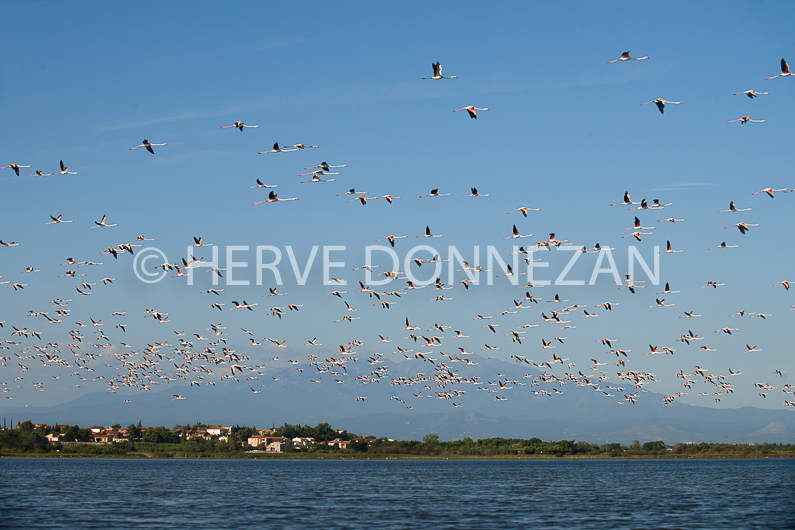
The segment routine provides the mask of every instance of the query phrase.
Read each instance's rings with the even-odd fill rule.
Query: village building
[[[205,428],[206,433],[211,436],[224,436],[229,434],[230,428],[226,427],[216,426],[209,426]]]
[[[114,441],[114,437],[113,433],[109,432],[101,432],[103,433],[94,434],[93,438],[95,442],[102,443],[111,443]]]
[[[247,443],[253,447],[263,449],[268,452],[276,452],[278,453],[283,452],[285,447],[291,443],[289,439],[284,437],[264,436],[253,436],[248,438]]]

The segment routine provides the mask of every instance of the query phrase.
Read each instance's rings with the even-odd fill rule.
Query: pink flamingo
[[[753,90],[747,90],[739,93],[735,93],[732,95],[746,95],[748,98],[752,99],[758,96],[759,95],[767,95],[770,93],[768,92],[757,92]]]
[[[132,148],[129,148],[129,150],[133,150],[138,148],[143,147],[152,154],[155,154],[153,147],[154,146],[164,146],[168,144],[166,143],[159,143],[155,144],[151,143],[146,139],[144,139],[141,144]]]
[[[323,162],[319,165],[310,167],[303,168],[307,170],[319,168],[325,171],[329,171],[330,168],[335,168],[348,167],[348,165],[347,164],[343,165],[330,165],[325,162]]]
[[[75,174],[79,174],[76,172],[70,172],[65,165],[61,159],[60,164],[61,170],[60,172],[49,174],[52,175]]]
[[[268,151],[262,152],[258,152],[257,154],[279,153],[282,152],[298,151],[299,149],[298,148],[284,149],[280,148],[278,142],[274,142],[273,149]]]
[[[774,198],[774,192],[786,192],[789,190],[786,188],[782,189],[778,189],[766,188],[756,192],[752,193],[752,195],[763,193],[766,193],[770,198]]]
[[[438,80],[441,79],[453,79],[458,76],[442,76],[442,65],[437,61],[436,63],[432,63],[433,72],[433,76],[428,78],[421,78],[424,79]]]
[[[483,111],[490,110],[487,108],[479,108],[472,106],[468,106],[458,109],[454,109],[453,112],[464,110],[466,110],[471,118],[473,119],[477,119],[477,115],[476,111],[481,110],[479,111]]]
[[[252,202],[251,205],[256,205],[264,203],[269,203],[283,201],[287,201],[298,200],[298,197],[290,198],[278,198],[276,194],[272,190],[269,194],[268,199],[261,201],[256,202]]]
[[[739,122],[742,124],[749,122],[763,123],[767,121],[765,120],[755,120],[750,118],[750,116],[741,116],[743,117],[734,120],[730,120],[726,123]]]
[[[252,126],[250,125],[246,125],[241,121],[237,121],[232,125],[227,126],[223,126],[219,127],[222,129],[227,128],[237,128],[242,132],[244,128],[258,128],[261,126],[257,125]]]
[[[251,186],[248,188],[273,188],[278,186],[276,185],[269,185],[262,183],[260,179],[258,178],[256,179],[257,185],[255,186]]]
[[[452,195],[451,193],[445,194],[440,194],[438,193],[438,189],[432,189],[428,195],[419,196],[419,198],[431,197],[435,197],[448,196]]]
[[[641,60],[648,59],[648,56],[647,56],[636,58],[631,57],[629,51],[624,51],[621,56],[617,59],[610,61],[606,62],[609,64],[621,61],[637,60]]]
[[[790,70],[789,66],[783,57],[780,64],[781,68],[781,73],[775,76],[764,78],[767,80],[783,76],[790,76],[794,74],[790,71]]]
[[[530,211],[540,211],[540,208],[533,208],[521,207],[519,208],[508,212],[508,214],[513,213],[519,211],[523,214],[524,217],[527,217],[527,212]]]
[[[657,107],[661,114],[664,114],[664,108],[666,103],[675,104],[681,104],[681,102],[669,101],[662,98],[658,98],[647,102],[639,104],[644,106],[645,104],[654,103]]]
[[[443,237],[443,235],[432,235],[429,226],[426,226],[426,230],[424,235],[415,236],[418,237],[426,237],[430,238]]]
[[[504,239],[521,238],[526,237],[530,237],[534,234],[520,235],[518,230],[515,224],[514,223],[511,236],[503,238]]]
[[[17,176],[21,175],[20,174],[18,169],[23,167],[28,168],[33,167],[30,165],[21,165],[14,163],[12,163],[6,166],[0,167],[0,169],[4,169],[9,168],[13,169]]]
[[[621,203],[611,204],[610,206],[626,205],[630,205],[639,204],[639,203],[631,201],[629,193],[625,191],[624,196],[624,201]]]
[[[736,227],[740,230],[741,234],[745,234],[749,229],[750,226],[760,226],[760,224],[750,224],[743,222],[733,225],[725,227],[726,228]]]
[[[735,212],[749,211],[753,209],[750,208],[744,209],[737,209],[733,201],[730,201],[729,209],[727,210],[721,210],[717,211],[720,213]]]

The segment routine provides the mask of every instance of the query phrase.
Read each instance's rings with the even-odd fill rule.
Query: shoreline
[[[599,455],[497,455],[493,456],[473,455],[404,455],[368,454],[312,455],[290,455],[282,453],[270,454],[189,454],[155,453],[147,452],[121,455],[107,454],[103,455],[76,453],[0,453],[0,458],[72,458],[95,459],[160,459],[183,460],[228,460],[232,459],[255,460],[263,459],[284,460],[701,460],[724,459],[782,459],[795,458],[795,452],[743,455],[631,455],[621,456]]]

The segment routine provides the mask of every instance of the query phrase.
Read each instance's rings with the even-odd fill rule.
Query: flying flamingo
[[[98,222],[95,221],[95,226],[91,226],[90,228],[103,227],[108,227],[119,226],[116,224],[106,224],[106,215],[103,215],[103,218]]]
[[[164,146],[168,144],[166,143],[162,143],[154,144],[150,143],[147,139],[144,139],[141,144],[132,148],[129,148],[129,150],[133,150],[141,147],[145,147],[147,151],[148,151],[152,154],[154,154],[155,153],[153,147],[154,146]]]
[[[787,63],[783,57],[780,64],[781,66],[781,73],[775,76],[764,78],[767,80],[782,76],[789,76],[793,75]]]
[[[645,104],[654,103],[657,107],[661,114],[664,114],[664,108],[666,103],[675,104],[681,104],[681,102],[669,101],[662,98],[658,98],[647,102],[639,104],[644,106]]]
[[[753,209],[752,208],[742,209],[737,209],[733,201],[730,201],[729,209],[727,210],[721,210],[717,211],[720,213],[735,212],[749,211]]]
[[[479,108],[472,106],[467,106],[462,108],[453,110],[454,112],[464,110],[466,110],[471,118],[473,119],[477,119],[477,116],[476,111],[480,110],[483,111],[490,110],[487,108]]]
[[[426,230],[424,235],[415,236],[418,237],[428,237],[430,238],[443,237],[443,235],[432,235],[429,226],[426,226]]]
[[[369,192],[363,191],[356,192],[355,188],[352,188],[347,191],[347,192],[340,194],[335,195],[337,196],[350,195],[361,194],[365,194]]]
[[[402,197],[389,195],[386,195],[382,196],[374,197],[374,199],[376,199],[383,198],[387,200],[389,204],[392,204],[393,199],[399,199]]]
[[[654,299],[656,300],[656,304],[652,306],[648,306],[649,308],[660,307],[668,307],[677,305],[675,304],[665,304],[665,300],[663,299]]]
[[[324,182],[334,182],[335,180],[336,179],[331,179],[325,180],[320,178],[320,174],[327,174],[325,173],[314,173],[311,175],[313,175],[311,179],[306,181],[302,181],[299,183],[303,183]],[[338,174],[340,173],[335,173]]]
[[[227,128],[237,128],[242,132],[244,128],[258,128],[261,126],[257,125],[252,126],[250,125],[246,125],[241,121],[237,121],[232,125],[227,126],[223,126],[219,127],[222,129]]]
[[[329,171],[330,168],[335,168],[348,167],[348,165],[347,164],[343,165],[330,165],[325,162],[322,162],[322,163],[316,166],[309,167],[303,168],[307,170],[319,168],[325,171]]]
[[[247,303],[244,299],[242,303],[236,301],[232,301],[232,303],[236,306],[228,310],[241,309],[248,309],[249,311],[253,311],[253,306],[259,305],[257,303],[251,304]]]
[[[267,185],[261,182],[260,178],[256,179],[257,185],[255,186],[251,186],[248,188],[274,188],[278,186],[276,185]]]
[[[50,216],[52,220],[53,221],[45,223],[45,225],[61,223],[63,222],[68,223],[75,222],[72,220],[62,220],[62,214],[56,217],[52,216]]]
[[[622,53],[622,55],[617,59],[606,62],[609,64],[621,61],[637,60],[641,60],[648,59],[648,56],[641,57],[637,58],[634,58],[630,56],[630,51],[626,51]]]
[[[438,189],[432,189],[428,195],[419,196],[419,198],[431,197],[435,197],[448,196],[452,195],[451,193],[445,194],[440,194],[438,193]]]
[[[634,219],[634,226],[632,227],[624,227],[625,230],[629,229],[634,230],[648,229],[652,229],[655,227],[645,227],[641,226],[641,222],[637,216],[635,216]]]
[[[471,190],[471,194],[467,195],[462,195],[462,197],[486,197],[490,195],[488,194],[479,194],[477,188],[472,187]]]
[[[361,202],[362,205],[366,205],[367,199],[366,195],[360,195],[360,196],[354,199],[347,201],[348,203],[357,201]]]
[[[683,318],[695,318],[703,316],[694,314],[694,311],[685,311],[683,316],[679,317],[680,319]],[[700,339],[696,339],[694,335],[688,338],[690,338],[696,340],[702,340]]]
[[[640,203],[636,203],[634,204],[639,204],[639,206],[635,208],[628,208],[628,210],[646,210],[650,209],[646,199],[645,198],[640,201]]]
[[[782,189],[778,189],[766,188],[757,192],[753,192],[752,195],[758,194],[761,193],[766,193],[770,198],[774,198],[774,192],[785,192],[790,191],[786,188]]]
[[[750,118],[750,116],[741,116],[743,117],[733,120],[727,121],[727,123],[737,122],[741,122],[741,124],[744,124],[748,122],[752,122],[761,123],[766,122],[766,120],[755,120]]]
[[[612,204],[609,206],[630,205],[639,204],[639,203],[631,201],[629,193],[625,191],[624,196],[624,202],[620,203]]]
[[[512,235],[508,237],[502,238],[505,239],[520,238],[533,236],[532,235],[534,234],[520,235],[518,230],[515,224],[513,226]]]
[[[672,294],[679,293],[682,291],[674,291],[670,290],[670,287],[668,281],[665,285],[665,287],[664,291],[662,291],[655,294]]]
[[[261,201],[256,202],[252,202],[251,205],[256,205],[264,203],[269,203],[283,201],[287,201],[298,200],[298,197],[290,198],[278,198],[276,194],[272,190],[269,194],[268,199]]]
[[[342,173],[338,172],[330,172],[323,170],[317,170],[312,172],[303,174],[299,174],[298,176],[304,176],[315,175],[319,176],[328,175],[339,175]]]
[[[733,225],[725,227],[726,228],[736,227],[740,230],[741,234],[745,234],[749,229],[750,226],[760,226],[760,224],[748,224],[744,222],[743,222]]]
[[[275,142],[273,146],[272,150],[267,151],[263,152],[258,152],[257,154],[279,153],[282,152],[298,151],[299,149],[298,148],[294,148],[284,149],[280,148],[278,142]]]
[[[630,237],[634,237],[637,241],[642,241],[641,237],[639,236],[644,235],[651,235],[654,233],[652,232],[646,233],[637,231],[625,236],[622,236],[622,238]]]
[[[540,208],[533,208],[521,207],[519,208],[508,212],[508,214],[513,213],[518,211],[522,212],[523,216],[527,218],[527,212],[530,211],[540,211]]]
[[[660,253],[675,253],[684,252],[684,250],[673,250],[670,240],[667,241],[666,250],[664,251],[660,251]]]
[[[789,290],[790,284],[790,282],[788,281],[783,281],[774,285],[774,287],[779,285],[783,285],[785,288],[785,290]]]
[[[721,248],[736,248],[740,246],[741,245],[726,245],[725,241],[724,243],[723,241],[721,244],[716,247],[709,248],[708,250],[716,249]]]
[[[19,176],[19,168],[23,167],[28,168],[33,167],[29,165],[21,165],[14,163],[12,163],[6,166],[0,167],[0,169],[10,168],[13,169],[17,176]]]
[[[442,65],[437,61],[436,63],[432,63],[433,73],[433,77],[423,78],[421,79],[430,79],[434,80],[445,79],[452,79],[458,76],[442,76]]]
[[[72,174],[79,174],[76,172],[70,172],[65,165],[61,159],[60,163],[61,171],[56,173],[48,174],[51,175]]]
[[[770,93],[766,92],[757,92],[753,90],[747,90],[739,93],[735,93],[732,95],[745,95],[749,98],[752,99],[758,96],[759,95],[767,95]]]
[[[407,235],[401,236],[396,236],[390,235],[383,238],[377,239],[376,241],[388,240],[391,246],[393,247],[395,246],[395,242],[393,241],[396,239],[409,237]]]

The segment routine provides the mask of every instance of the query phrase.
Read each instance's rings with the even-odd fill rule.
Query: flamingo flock
[[[491,272],[477,264],[474,267],[463,261],[461,270],[469,277],[454,282],[439,275],[424,285],[415,285],[407,273],[411,269],[439,266],[447,261],[437,254],[429,259],[416,257],[405,262],[405,270],[387,270],[376,275],[383,278],[370,286],[359,279],[360,291],[342,290],[342,286],[324,294],[337,305],[339,313],[324,316],[330,325],[351,328],[362,334],[334,348],[324,347],[311,328],[311,320],[299,325],[306,309],[301,309],[312,299],[304,294],[277,293],[276,286],[260,297],[290,296],[285,303],[265,308],[240,297],[236,301],[217,287],[197,291],[215,301],[201,311],[233,318],[250,312],[270,323],[267,333],[287,334],[287,327],[277,322],[289,322],[312,338],[302,344],[292,344],[292,338],[257,337],[255,333],[237,325],[240,331],[225,331],[227,326],[212,324],[191,334],[175,329],[168,339],[149,341],[133,348],[130,342],[121,341],[128,330],[172,322],[168,312],[148,308],[134,321],[126,321],[127,310],[86,317],[74,315],[91,311],[82,300],[103,297],[119,304],[125,297],[113,292],[124,281],[99,272],[105,264],[70,257],[58,266],[68,268],[57,276],[64,279],[64,291],[58,293],[49,307],[29,309],[24,326],[18,321],[11,326],[0,346],[14,355],[13,363],[20,374],[34,370],[71,371],[71,377],[95,383],[112,394],[124,390],[152,391],[155,384],[189,385],[182,393],[170,394],[170,402],[189,399],[192,387],[216,386],[218,382],[240,383],[242,379],[254,396],[262,393],[263,384],[256,389],[247,382],[268,375],[275,367],[283,366],[277,355],[267,361],[259,353],[282,347],[291,356],[306,354],[306,363],[291,358],[287,364],[300,374],[305,370],[312,374],[305,378],[308,383],[319,384],[332,379],[335,383],[360,387],[353,400],[364,407],[368,397],[360,386],[387,381],[397,389],[391,399],[402,405],[412,397],[417,400],[427,398],[450,401],[455,409],[467,405],[466,391],[495,394],[491,401],[507,402],[510,391],[521,386],[533,387],[532,394],[543,400],[576,389],[586,389],[602,399],[618,395],[624,397],[614,404],[635,405],[647,388],[661,381],[659,375],[642,369],[627,368],[644,361],[631,348],[624,348],[622,338],[588,338],[599,346],[604,362],[599,362],[600,351],[570,352],[571,358],[552,352],[551,356],[534,351],[558,349],[563,352],[569,345],[569,336],[586,335],[587,330],[576,330],[574,317],[621,320],[620,302],[593,302],[588,293],[570,296],[575,302],[556,293],[546,298],[538,295],[541,286],[528,281],[516,287],[526,291],[523,297],[500,300],[501,306],[484,311],[471,286],[480,285],[471,273]],[[739,312],[720,316],[726,319],[737,316],[743,325],[737,328],[722,327],[713,332],[737,338],[739,346],[697,347],[692,344],[706,338],[690,329],[666,340],[682,342],[680,349],[648,343],[648,352],[641,356],[675,356],[676,358],[692,359],[707,352],[756,356],[766,350],[742,333],[753,325],[742,321],[755,320],[755,327],[777,314],[740,310]],[[372,311],[387,310],[394,313],[396,305],[409,306],[412,303],[467,301],[462,305],[471,309],[472,319],[488,321],[482,331],[441,323],[449,316],[443,309],[432,309],[439,322],[423,321],[422,325],[412,325],[408,316],[391,320],[388,329],[378,329],[373,325],[382,321]],[[695,368],[668,374],[668,379],[682,379],[681,386],[688,390],[697,386],[710,390],[702,393],[717,402],[733,393],[737,387],[727,378],[742,375],[730,369],[725,375],[704,367],[710,357],[699,357]],[[480,346],[473,337],[485,336],[501,341],[499,346],[484,344],[486,351],[512,348],[513,353],[504,357],[522,367],[532,366],[534,370],[521,379],[508,379],[503,373],[478,374],[473,352]],[[661,225],[644,226],[640,215],[648,215],[647,210],[660,210],[674,206],[656,199],[633,202],[628,191],[623,192],[622,202],[609,205],[638,211],[630,226],[622,226],[622,230],[631,230],[620,238],[634,238],[637,243],[652,238]],[[182,264],[162,263],[153,268],[176,271],[176,278],[184,278],[204,266],[214,281],[232,269],[209,266],[203,257],[182,258]],[[539,224],[527,214],[541,208],[518,207],[507,214],[522,212],[522,218],[512,217],[517,223],[506,224],[501,239],[508,240],[531,237],[529,223]],[[403,201],[390,207],[400,197],[393,191],[383,195],[369,195],[352,187],[347,192],[327,194],[332,197],[352,196],[348,201],[373,208],[372,201],[386,198],[383,208],[399,208]],[[115,238],[110,246],[96,249],[100,255],[113,255],[113,261],[137,255],[139,245],[133,241],[153,241],[142,236],[121,243]],[[329,175],[342,176],[330,169],[346,168],[347,164],[331,165],[325,161],[302,169],[310,172],[297,175],[311,178],[297,183],[333,183],[337,180],[323,178]],[[9,297],[25,300],[26,288],[31,287],[41,270],[31,266],[12,274],[31,274],[26,284],[15,278],[0,282],[7,287]],[[524,262],[532,265],[534,258],[530,254],[542,250],[547,253],[570,242],[557,238],[554,232],[537,244],[519,248],[513,254],[526,254]],[[645,282],[628,275],[622,280],[616,276],[616,285],[610,286],[616,296],[641,298]],[[569,252],[573,259],[582,254],[595,253],[600,259],[616,248],[597,244],[593,247],[571,244],[576,252]],[[416,365],[416,376],[390,376],[389,359]],[[653,303],[635,311],[653,310],[648,313],[671,314],[670,308],[678,304],[665,298],[653,298]],[[470,194],[460,194],[471,205],[487,204],[492,193],[480,193],[478,187],[468,186]],[[320,147],[298,143],[281,148],[277,141],[271,149],[257,154],[300,152]],[[743,221],[724,227],[736,229],[750,240],[762,224]],[[779,389],[783,394],[795,394],[790,385],[779,387],[766,382],[753,385],[766,391],[757,394],[764,398]],[[671,239],[665,239],[664,249],[657,252],[673,262],[686,250],[674,247]],[[0,240],[0,254],[19,251],[10,247],[34,247],[36,242]],[[361,316],[350,316],[358,310],[351,303],[353,296],[367,297],[374,309],[362,309]],[[300,200],[299,197],[280,198],[272,189],[268,191],[268,198],[250,203],[253,205]],[[269,207],[257,211],[278,211],[300,216],[302,204]],[[501,275],[507,281],[528,274],[504,262]],[[185,238],[192,251],[217,246],[216,243],[205,243],[202,237],[192,236],[193,242]],[[427,225],[416,238],[442,238],[446,236],[431,230],[430,224],[418,221],[417,226]],[[74,219],[63,219],[64,213],[50,216],[43,225],[75,224]],[[681,105],[681,102],[657,98],[639,105],[655,104],[662,115],[667,104]],[[432,63],[433,76],[423,80],[457,79],[443,74],[440,62]],[[349,368],[365,358],[369,369],[354,377],[349,376]],[[86,228],[123,228],[120,223],[109,224],[107,215]],[[631,57],[628,50],[609,63],[648,60],[649,56]],[[489,111],[487,107],[464,106],[452,112],[467,111],[471,119],[477,119],[477,111]],[[46,175],[37,170],[35,176],[77,175],[60,160],[60,171]],[[51,340],[52,328],[72,328],[64,340]],[[765,194],[772,199],[776,194],[794,190],[770,187],[749,194]],[[705,316],[686,306],[677,319],[694,319]],[[659,404],[667,406],[688,393],[683,390],[664,397]],[[155,146],[166,146],[166,143],[152,143],[145,139],[130,151],[143,147],[153,155]],[[391,234],[375,240],[388,242],[391,249],[396,247],[396,241],[409,236]],[[235,128],[242,132],[245,128],[261,128],[239,120],[220,129]],[[439,187],[417,198],[453,197],[453,192],[439,193]],[[655,294],[668,297],[683,293],[685,288],[672,291],[668,282],[663,290]],[[727,210],[718,210],[719,213],[749,212],[752,208],[737,208],[732,199]],[[724,242],[712,248],[686,249],[692,252],[740,247]],[[247,187],[261,193],[259,188],[274,188],[277,184],[265,184],[259,177],[255,185]],[[781,60],[781,73],[766,79],[792,75],[784,58]],[[726,123],[764,123],[747,115]],[[768,92],[742,91],[734,94],[753,99]],[[350,279],[341,274],[326,283],[346,285]],[[20,169],[33,166],[12,163],[0,169],[10,168],[19,177]],[[12,358],[6,354],[0,357],[6,375]],[[370,272],[379,266],[371,263],[351,269]],[[685,218],[670,217],[656,222],[687,223]],[[390,352],[377,345],[403,341]],[[789,292],[790,281],[780,281],[770,288],[782,286]],[[282,376],[270,376],[269,385],[278,385]],[[420,300],[416,292],[424,289],[431,297]],[[4,395],[12,393],[7,381],[1,383]],[[610,236],[617,240],[622,232],[617,225]],[[391,339],[396,331],[408,332],[402,339]],[[413,206],[420,213],[420,206],[438,201],[421,201]],[[706,286],[716,288],[725,284],[709,280]],[[538,327],[537,336],[531,340],[529,329]],[[438,203],[465,201],[457,196]],[[574,371],[573,368],[587,359],[592,362]],[[540,305],[549,308],[533,316],[533,312]],[[533,352],[541,356],[537,361],[527,358]],[[78,284],[71,283],[77,277],[88,276]],[[42,383],[33,383],[37,391],[44,389]],[[69,230],[68,227],[53,227],[45,230]],[[456,297],[442,293],[457,289]],[[33,322],[48,326],[43,332]],[[599,368],[613,366],[612,374]],[[777,368],[775,373],[782,378],[785,371]],[[102,370],[101,379],[90,372]],[[637,350],[646,350],[645,344],[637,345]],[[473,369],[465,376],[464,367]],[[384,185],[373,179],[372,185]],[[462,346],[447,347],[451,342]],[[358,328],[354,321],[364,321]],[[666,223],[666,229],[676,230]]]

